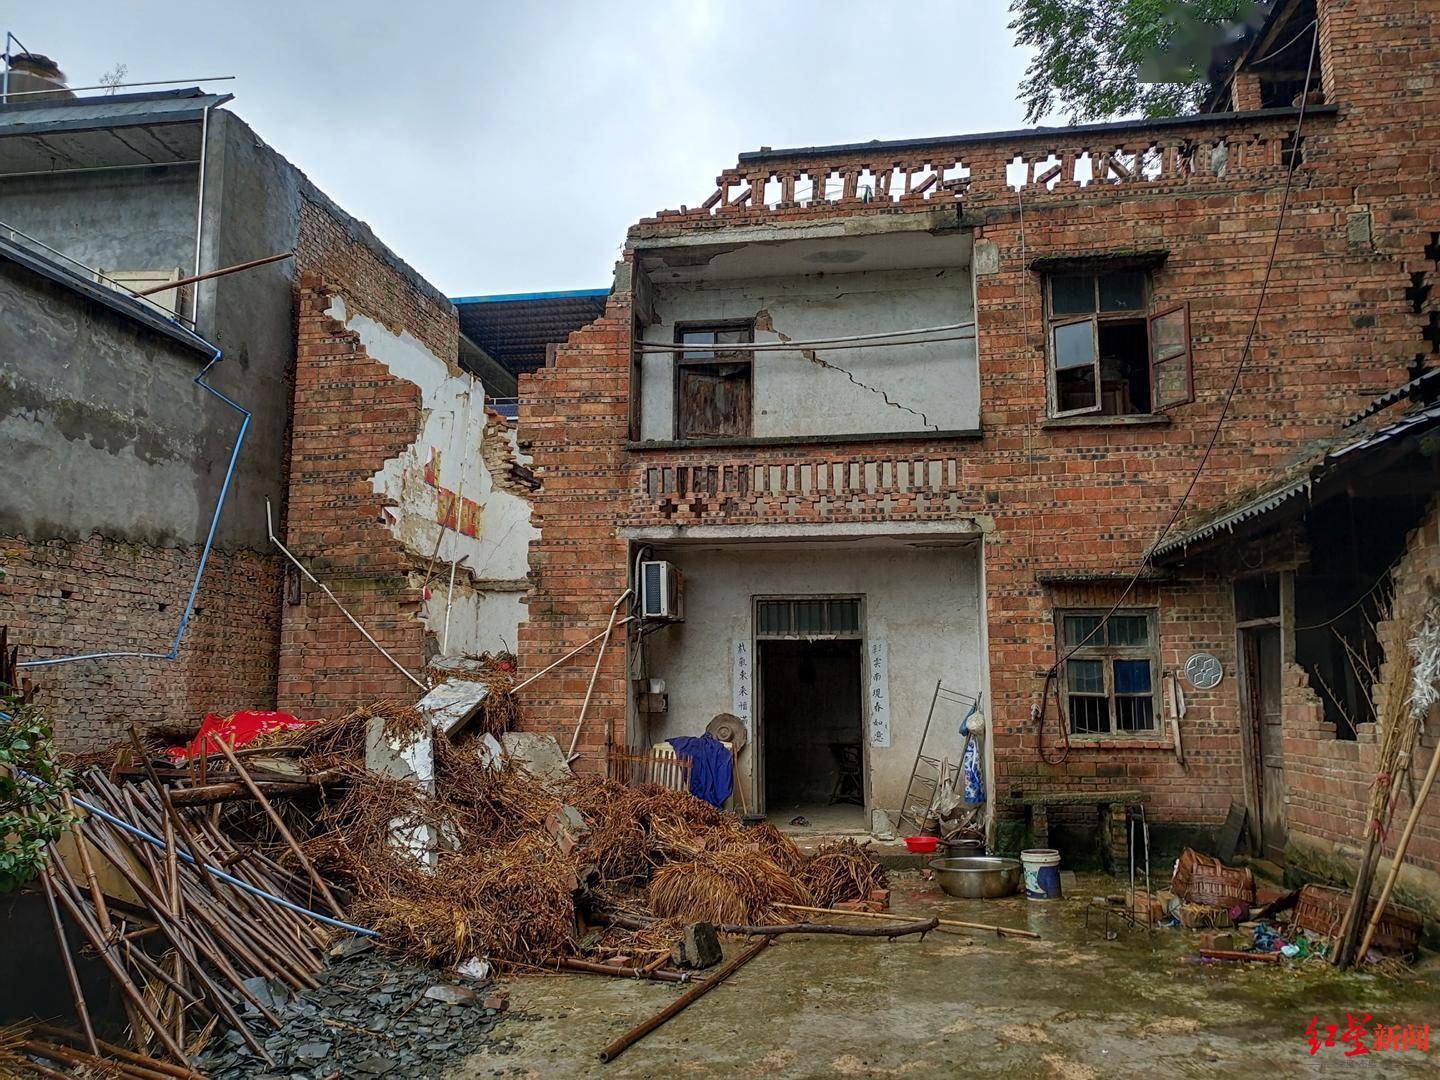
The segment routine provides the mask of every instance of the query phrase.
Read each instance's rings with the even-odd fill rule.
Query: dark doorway
[[[1286,838],[1284,756],[1281,696],[1281,640],[1279,627],[1258,627],[1240,630],[1244,670],[1244,686],[1255,754],[1256,780],[1255,787],[1259,797],[1260,843],[1263,857],[1279,862],[1283,861]]]
[[[765,806],[770,813],[814,806],[864,802],[862,754],[861,643],[858,639],[834,640],[762,640],[757,643],[760,672],[760,721],[763,741]]]

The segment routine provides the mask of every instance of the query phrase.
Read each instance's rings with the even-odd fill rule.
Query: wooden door
[[[1282,862],[1286,843],[1284,755],[1281,698],[1281,650],[1280,631],[1276,626],[1242,630],[1244,645],[1245,677],[1249,716],[1256,754],[1257,777],[1256,788],[1259,795],[1261,851],[1264,857]]]

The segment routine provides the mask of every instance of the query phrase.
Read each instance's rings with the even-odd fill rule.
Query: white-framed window
[[[1106,620],[1104,610],[1070,609],[1055,612],[1060,654],[1067,657],[1061,676],[1062,694],[1071,735],[1152,736],[1160,729],[1160,691],[1157,613],[1152,609],[1118,610]]]
[[[1194,400],[1188,304],[1152,305],[1148,270],[1141,268],[1088,271],[1077,270],[1045,274],[1045,297],[1048,335],[1050,416],[1056,417],[1145,415]]]

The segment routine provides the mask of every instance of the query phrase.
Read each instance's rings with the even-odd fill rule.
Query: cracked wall
[[[763,438],[841,434],[972,430],[979,427],[979,384],[974,340],[950,340],[898,346],[759,352],[754,357],[752,436]],[[656,285],[654,308],[657,320],[644,330],[646,343],[673,344],[677,324],[754,319],[756,343],[822,339],[958,324],[974,319],[972,279],[967,265],[907,270],[883,270]],[[673,363],[671,353],[648,353],[641,358],[641,439],[668,441],[675,437]]]

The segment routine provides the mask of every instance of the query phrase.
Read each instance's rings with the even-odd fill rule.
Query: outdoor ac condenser
[[[683,618],[683,574],[669,562],[656,560],[640,562],[640,611],[642,618],[675,621]]]

